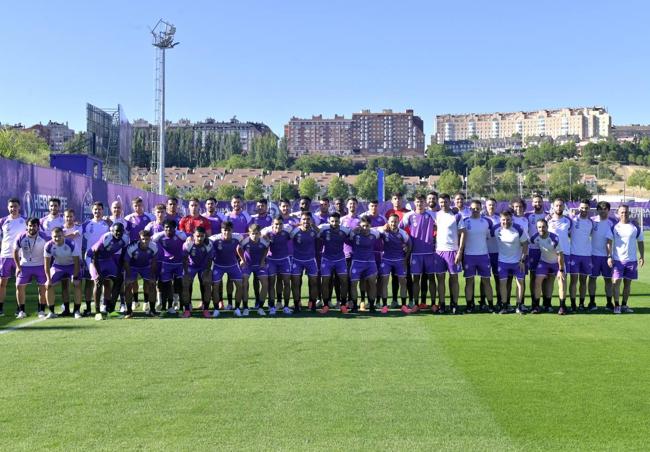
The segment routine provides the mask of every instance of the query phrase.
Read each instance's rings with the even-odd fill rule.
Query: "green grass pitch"
[[[28,305],[29,317],[19,322],[13,318],[14,300],[11,289],[0,325],[0,374],[3,380],[0,395],[0,434],[3,450],[63,449],[68,450],[433,450],[648,450],[650,397],[647,387],[650,352],[650,268],[645,266],[633,286],[633,314],[616,316],[605,312],[577,315],[502,316],[485,314],[457,316],[411,315],[303,315],[292,317],[234,319],[228,314],[216,319],[143,319],[105,321],[58,319],[34,323],[34,304]]]

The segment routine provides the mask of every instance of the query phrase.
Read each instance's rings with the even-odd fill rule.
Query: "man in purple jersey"
[[[99,202],[94,202],[91,210],[92,214],[92,218],[84,222],[82,226],[82,257],[84,261],[84,267],[83,276],[85,280],[84,291],[84,297],[86,308],[83,314],[85,316],[90,316],[92,313],[91,305],[96,289],[90,270],[91,259],[87,253],[95,243],[106,233],[110,230],[110,224],[103,218],[104,208],[103,203]]]
[[[349,197],[346,204],[348,213],[341,217],[341,225],[347,228],[352,231],[358,227],[360,220],[360,218],[357,213],[358,202],[355,197]],[[347,242],[344,246],[344,252],[349,273],[351,265],[352,248]],[[347,291],[348,294],[351,294],[351,282],[349,279],[349,285]]]
[[[64,230],[60,227],[55,227],[52,231],[52,239],[46,243],[44,250],[44,269],[45,267],[47,293],[46,294],[48,305],[54,306],[55,302],[55,286],[62,281],[72,281],[74,288],[74,316],[76,320],[82,317],[80,312],[81,304],[81,290],[79,274],[80,266],[81,247],[77,245],[72,241],[64,239]]]
[[[328,197],[322,197],[319,201],[319,210],[315,213],[315,217],[318,221],[319,225],[323,224],[327,224],[330,214],[330,202]]]
[[[166,208],[164,204],[157,204],[154,208],[154,213],[155,219],[145,226],[145,230],[151,233],[152,239],[155,234],[162,232],[164,232],[164,225],[166,214]],[[156,291],[156,302],[154,306],[154,311],[162,311],[162,294],[159,289],[159,284]],[[159,264],[156,267],[156,272],[155,277],[157,281],[162,267],[163,256],[160,252],[157,259]]]
[[[492,288],[490,284],[491,268],[489,253],[487,245],[488,241],[493,235],[493,224],[491,220],[481,215],[482,205],[481,200],[473,199],[470,204],[471,215],[463,219],[464,239],[461,238],[461,243],[458,251],[463,257],[464,276],[466,281],[465,288],[466,304],[466,312],[471,313],[475,310],[474,295],[475,278],[478,274],[487,300],[487,306],[481,299],[479,308],[483,311],[492,311],[493,304]]]
[[[379,201],[375,199],[368,202],[368,210],[359,216],[366,216],[369,218],[372,228],[378,228],[384,226],[386,222],[385,218],[379,214]],[[383,245],[383,241],[379,240],[376,243],[375,256],[376,264],[378,269],[380,268]],[[362,311],[365,307],[365,295],[366,289],[362,286],[360,288]],[[379,280],[379,274],[378,276],[378,280],[373,283],[378,286]]]
[[[410,251],[410,239],[408,234],[403,230],[399,228],[400,219],[398,213],[394,213],[389,216],[387,224],[381,228],[381,238],[383,242],[382,258],[379,270],[381,284],[382,310],[384,314],[388,312],[388,306],[387,302],[388,292],[388,279],[392,273],[394,279],[397,278],[402,305],[401,311],[406,314],[410,313],[407,303],[406,274],[406,265]]]
[[[157,275],[158,257],[158,247],[152,240],[152,235],[150,231],[142,229],[139,233],[138,240],[131,242],[126,249],[124,261],[126,286],[127,286],[126,297],[127,313],[126,318],[131,318],[133,314],[132,296],[134,292],[132,287],[137,285],[137,280],[138,276],[142,277],[145,300],[153,300],[155,297],[155,284]],[[153,316],[157,315],[155,308],[149,302],[145,301],[144,311],[147,316]]]
[[[221,232],[221,228],[222,218],[220,214],[216,211],[217,205],[217,200],[213,197],[209,197],[205,202],[205,210],[204,216],[210,221],[212,234],[217,234]]]
[[[269,242],[265,239],[261,239],[261,229],[259,225],[254,223],[249,226],[248,236],[241,241],[240,248],[243,253],[244,264],[242,267],[242,301],[245,309],[248,309],[248,283],[250,275],[253,275],[260,285],[259,291],[255,293],[257,312],[259,316],[265,316],[266,314],[263,308],[267,294],[268,284],[268,274],[266,260],[269,247]]]
[[[91,259],[90,272],[92,278],[94,282],[94,298],[96,315],[95,320],[103,320],[103,313],[100,304],[100,287],[103,287],[104,304],[107,315],[112,313],[114,309],[116,300],[119,294],[119,288],[114,285],[115,281],[121,280],[120,276],[123,269],[123,263],[124,251],[128,244],[125,234],[124,226],[120,223],[115,223],[110,227],[110,231],[102,235],[98,241],[87,251],[87,256]],[[117,253],[122,253],[119,260],[114,259]]]
[[[169,197],[166,203],[166,213],[165,220],[171,220],[175,221],[176,225],[178,226],[180,221],[182,217],[178,212],[178,206],[179,200],[175,197]]]
[[[123,207],[120,200],[116,200],[111,203],[110,212],[111,210],[111,214],[106,220],[111,224],[119,223],[123,225],[125,230],[125,239],[128,243],[131,241],[130,234],[130,230],[132,226],[123,216]],[[114,290],[118,287],[120,288],[119,294],[120,302],[120,307],[119,311],[122,315],[127,312],[125,300],[126,300],[124,277],[121,273],[118,278],[119,280],[114,281]],[[117,260],[121,259],[121,255],[116,254],[115,259]]]
[[[333,273],[337,277],[340,284],[340,291],[337,291],[337,301],[339,305],[347,303],[348,274],[347,265],[343,249],[350,232],[349,229],[340,225],[340,213],[334,212],[329,216],[327,224],[321,224],[319,227],[319,239],[322,246],[321,260],[320,264],[321,284],[321,290],[323,302],[323,307],[319,312],[326,315],[331,307],[330,304],[332,292],[330,284]]]
[[[20,201],[16,198],[9,198],[7,207],[9,215],[0,219],[0,316],[4,315],[3,307],[6,296],[6,290],[9,279],[15,275],[16,266],[14,259],[13,250],[16,238],[24,232],[26,228],[26,221],[20,215]]]
[[[306,196],[301,196],[299,200],[299,210],[296,212],[292,212],[292,216],[296,217],[296,223],[299,224],[302,213],[307,212],[311,214],[311,207],[312,201],[310,197]],[[316,227],[320,225],[320,221],[312,214],[311,218],[312,224]]]
[[[634,312],[628,305],[628,300],[631,288],[631,281],[638,279],[638,267],[643,267],[644,263],[644,239],[642,227],[630,221],[630,217],[629,206],[625,204],[620,204],[617,210],[619,221],[613,228],[613,242],[612,255],[608,260],[608,264],[612,269],[612,278],[614,302],[614,314],[629,313]],[[619,306],[621,279],[623,283],[622,303]],[[637,246],[638,248],[638,259],[637,256]]]
[[[313,225],[311,212],[303,212],[300,217],[300,222],[299,226],[293,229],[290,234],[293,245],[293,251],[291,284],[294,303],[294,311],[298,312],[301,308],[301,285],[303,272],[308,276],[309,296],[308,308],[314,312],[316,308],[316,300],[318,296],[318,287],[317,283],[318,273],[316,258],[316,252],[318,229]]]
[[[164,231],[153,236],[153,241],[161,251],[162,255],[162,261],[159,278],[159,290],[162,296],[162,304],[161,311],[167,309],[168,315],[176,315],[177,311],[175,306],[175,295],[182,293],[183,281],[183,245],[187,237],[184,232],[177,230],[177,223],[173,220],[165,220],[164,225]],[[191,310],[191,307],[186,302],[184,306],[184,311]]]
[[[39,308],[38,312],[39,318],[55,318],[54,305],[49,306],[50,313],[45,316],[46,296],[46,284],[47,280],[44,268],[44,249],[49,237],[39,230],[41,224],[37,218],[30,218],[27,222],[27,229],[16,238],[13,249],[13,254],[16,270],[16,298],[18,306],[17,318],[21,319],[26,317],[25,306],[26,287],[34,278],[38,286],[39,298]]]
[[[335,212],[339,213],[342,219],[348,213],[346,207],[346,200],[343,198],[339,197],[334,199],[334,206]]]
[[[282,302],[284,299],[284,305],[283,312],[288,315],[293,314],[289,306],[290,290],[291,260],[290,250],[292,225],[284,224],[282,216],[278,215],[273,221],[272,226],[262,230],[262,236],[266,238],[269,242],[269,251],[266,259],[269,278],[269,315],[275,315],[277,309],[282,308]],[[276,285],[276,280],[282,280],[282,283]]]
[[[543,197],[536,193],[532,198],[532,206],[533,210],[530,212],[526,212],[524,215],[527,220],[529,238],[530,237],[538,232],[537,225],[537,221],[540,219],[545,219],[547,215],[543,207]],[[529,249],[529,260],[528,264],[529,268],[531,286],[536,279],[536,270],[540,257],[540,251],[536,244],[530,242]],[[533,295],[532,290],[531,292],[531,298]]]
[[[232,224],[232,232],[243,235],[247,234],[249,224],[250,226],[252,220],[250,215],[243,208],[243,203],[241,197],[238,195],[234,195],[231,199],[231,211],[224,215],[224,220],[230,221]],[[226,288],[228,303],[227,310],[232,310],[233,287],[233,283],[229,277]],[[222,286],[220,286],[220,290],[222,290]]]
[[[248,316],[249,312],[245,307],[243,313],[240,309],[242,298],[242,273],[240,265],[243,263],[243,253],[241,253],[240,244],[243,239],[243,235],[238,233],[233,233],[233,223],[227,220],[222,223],[222,232],[210,237],[213,247],[213,272],[212,276],[213,286],[213,303],[217,300],[223,277],[227,274],[228,280],[232,280],[235,290],[235,300],[234,313],[235,317]]]
[[[194,278],[198,276],[199,284],[204,287],[201,289],[202,311],[204,319],[211,316],[209,310],[211,295],[211,287],[212,283],[211,272],[211,266],[213,255],[213,245],[207,237],[207,232],[204,227],[198,226],[192,235],[187,239],[182,248],[183,252],[183,301],[191,306],[191,295]],[[215,305],[214,317],[220,315]],[[184,312],[184,316],[189,317],[189,310]]]
[[[44,217],[40,220],[40,225],[41,229],[47,236],[51,238],[52,232],[55,227],[62,227],[64,221],[62,215],[60,215],[60,209],[61,203],[60,199],[56,198],[50,198],[48,205],[49,211],[48,215]]]
[[[462,269],[462,256],[459,252],[460,242],[464,240],[464,226],[461,213],[454,213],[450,207],[450,196],[444,193],[439,196],[440,210],[435,213],[436,235],[436,250],[433,256],[434,270],[436,276],[439,301],[439,311],[445,312],[445,275],[449,272],[449,283],[452,314],[461,314],[458,305],[458,296],[459,290],[458,275]]]
[[[535,244],[540,252],[540,256],[537,262],[537,266],[535,270],[535,279],[532,283],[533,289],[532,314],[538,314],[541,312],[540,303],[540,299],[544,297],[544,305],[551,305],[551,300],[553,292],[553,287],[556,276],[560,279],[565,279],[564,266],[564,256],[559,245],[559,238],[548,231],[548,222],[543,218],[539,218],[536,223],[537,227],[537,231],[530,237],[530,243]],[[564,308],[560,308],[559,312],[560,316],[565,314]]]
[[[606,309],[612,311],[614,307],[612,300],[613,296],[612,279],[611,281],[612,271],[607,262],[612,253],[613,229],[616,221],[609,216],[611,207],[609,203],[605,201],[601,201],[596,205],[597,215],[590,218],[594,223],[594,228],[592,232],[591,250],[592,268],[588,286],[590,301],[588,307],[590,311],[597,311],[596,296],[596,281],[599,276],[603,276],[606,299]]]
[[[140,239],[140,232],[143,231],[147,224],[155,220],[154,216],[145,212],[143,200],[141,197],[136,197],[131,202],[132,212],[125,217],[125,221],[131,226],[127,229],[129,233],[129,238],[131,242],[136,241]],[[137,280],[131,285],[133,304],[132,309],[135,309],[139,302],[138,284]],[[144,300],[145,304],[150,303],[149,295],[153,293],[152,291],[148,291],[144,290]]]
[[[260,198],[256,203],[256,211],[257,213],[252,216],[252,224],[258,224],[260,231],[265,228],[270,227],[273,221],[273,217],[268,211],[268,200],[264,198]],[[253,287],[255,296],[255,300],[260,300],[260,282],[254,274],[253,281]],[[246,289],[243,294],[247,295]]]
[[[342,306],[341,311],[346,314],[347,308],[351,308],[353,312],[357,312],[358,308],[357,302],[358,284],[366,285],[369,304],[369,308],[371,312],[375,312],[376,288],[376,279],[378,271],[374,255],[376,243],[380,238],[381,234],[379,231],[371,229],[370,219],[364,216],[360,218],[358,227],[350,232],[349,239],[352,249],[350,271],[351,293],[350,291],[351,306]]]

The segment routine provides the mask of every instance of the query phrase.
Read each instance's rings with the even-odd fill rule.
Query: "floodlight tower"
[[[156,69],[156,120],[158,121],[159,143],[158,156],[158,194],[165,194],[165,175],[164,171],[165,165],[165,51],[174,47],[180,43],[174,42],[175,26],[161,19],[160,19],[151,31],[153,38],[153,45],[157,48]],[[155,162],[155,157],[151,162]],[[155,149],[153,153],[155,156]]]

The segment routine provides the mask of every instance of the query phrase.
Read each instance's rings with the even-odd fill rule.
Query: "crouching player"
[[[152,316],[157,314],[155,307],[150,306],[155,298],[155,282],[158,270],[158,264],[157,260],[158,252],[158,247],[152,240],[152,235],[150,231],[142,229],[139,233],[139,240],[131,242],[126,249],[126,255],[124,259],[125,272],[126,276],[126,318],[131,318],[133,314],[133,297],[136,292],[138,275],[142,278],[145,299],[150,301],[145,303],[145,315]]]
[[[537,266],[534,270],[535,274],[535,279],[533,282],[532,313],[537,314],[541,312],[540,304],[540,300],[543,295],[544,308],[550,308],[553,291],[553,286],[556,274],[562,280],[566,279],[565,273],[564,256],[560,247],[558,236],[548,231],[548,222],[543,218],[536,221],[537,232],[530,239],[530,243],[540,250],[540,254]],[[565,314],[565,306],[561,306],[559,312],[560,316]]]
[[[233,223],[225,220],[222,224],[222,233],[210,236],[213,247],[212,295],[214,304],[221,300],[217,300],[219,295],[222,282],[224,275],[227,275],[229,280],[233,281],[235,289],[235,308],[234,313],[235,317],[248,316],[249,312],[246,304],[242,313],[240,309],[242,297],[242,274],[240,264],[240,251],[239,246],[244,237],[241,234],[233,233]],[[214,317],[218,316],[219,311],[215,309]]]
[[[183,300],[191,305],[191,290],[195,277],[198,275],[199,282],[202,286],[200,293],[202,298],[202,313],[205,318],[209,318],[210,314],[209,310],[211,290],[211,263],[213,255],[213,245],[207,237],[206,229],[202,226],[197,226],[193,233],[186,241],[183,246],[184,263],[183,280]],[[215,305],[214,317],[218,317],[219,313]],[[189,317],[190,311],[185,311],[184,316]]]
[[[120,287],[114,287],[115,282],[121,280],[123,257],[118,260],[114,259],[116,254],[124,251],[128,244],[127,240],[124,236],[125,229],[121,223],[115,223],[110,227],[110,231],[102,235],[98,241],[87,251],[87,257],[91,259],[90,268],[90,274],[94,283],[95,320],[103,320],[103,314],[109,314],[114,311],[116,298],[119,296],[119,291]],[[100,307],[100,295],[103,287],[105,313]]]
[[[383,241],[383,253],[380,268],[381,281],[382,313],[388,313],[387,299],[388,295],[388,281],[391,274],[395,275],[398,279],[400,296],[402,304],[401,311],[406,314],[411,313],[407,304],[406,269],[407,258],[410,252],[410,237],[405,231],[399,228],[400,217],[394,213],[389,216],[387,225],[383,227],[382,237]]]
[[[259,225],[252,223],[248,229],[250,235],[242,240],[240,247],[243,253],[242,280],[242,295],[244,308],[248,309],[248,285],[250,274],[260,282],[259,297],[256,301],[257,311],[258,315],[265,316],[265,312],[263,308],[267,294],[268,286],[268,275],[266,261],[266,257],[269,248],[269,244],[267,240],[261,238],[261,229]]]
[[[16,268],[16,296],[18,307],[17,318],[21,319],[26,317],[25,307],[26,287],[33,279],[36,279],[39,295],[39,308],[38,312],[39,318],[55,318],[54,305],[49,306],[50,313],[45,316],[46,296],[46,282],[47,280],[44,269],[44,249],[48,238],[44,233],[39,231],[40,223],[37,218],[32,218],[27,221],[27,230],[16,237],[13,254]]]
[[[80,262],[81,251],[79,247],[73,241],[64,239],[64,230],[60,227],[55,227],[52,231],[52,239],[45,245],[44,252],[44,261],[46,278],[47,294],[46,294],[48,306],[53,306],[55,303],[55,288],[61,281],[66,280],[71,281],[74,288],[74,307],[73,311],[75,320],[82,317],[80,310],[81,306]]]
[[[174,303],[174,297],[175,287],[182,287],[183,271],[183,245],[186,239],[185,233],[176,229],[177,225],[176,220],[166,220],[164,223],[164,231],[153,235],[153,242],[161,249],[162,259],[158,286],[162,296],[162,305],[161,310],[165,310],[166,306],[168,315],[176,315],[177,313]],[[187,304],[184,307],[185,311],[191,308]]]

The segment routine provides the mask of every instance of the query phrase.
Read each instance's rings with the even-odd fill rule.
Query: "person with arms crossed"
[[[566,273],[566,264],[571,258],[571,250],[570,239],[572,232],[573,223],[568,217],[564,216],[565,203],[562,198],[557,198],[553,201],[552,208],[552,213],[546,217],[548,225],[549,232],[554,233],[558,238],[560,243],[560,247],[564,257],[565,268],[561,269]],[[567,279],[558,279],[558,289],[560,301],[560,307],[566,311]],[[553,312],[552,306],[546,306],[546,312]]]
[[[642,228],[630,221],[630,210],[628,205],[622,203],[617,210],[619,221],[613,228],[613,249],[612,256],[608,259],[608,263],[612,269],[612,278],[614,302],[614,314],[627,313],[632,313],[633,311],[628,305],[628,299],[630,294],[632,281],[638,279],[638,267],[643,267],[644,263],[644,240]],[[620,291],[621,281],[623,281],[623,292],[621,298]],[[637,257],[637,245],[638,247],[638,260]]]
[[[400,223],[405,214],[410,211],[410,210],[403,206],[403,194],[399,192],[396,192],[391,195],[391,203],[392,207],[386,212],[386,219],[388,220],[392,214],[397,214]],[[398,306],[398,292],[400,291],[399,278],[395,275],[391,275],[392,301],[391,308],[396,309]],[[406,265],[406,276],[407,290],[409,299],[413,300],[412,291],[412,280],[409,263],[407,258]],[[436,193],[432,191],[427,197],[427,201],[432,193]],[[436,194],[436,206],[437,204],[437,192]],[[423,278],[424,281],[427,278]],[[426,292],[425,295],[425,300],[426,298]]]
[[[132,212],[124,217],[130,227],[126,229],[129,231],[129,238],[131,242],[140,240],[140,232],[145,228],[147,224],[155,220],[154,216],[145,212],[143,199],[140,197],[136,197],[131,200]],[[132,305],[133,303],[132,309],[136,309],[139,304],[139,294],[137,281],[131,285],[132,295],[130,298],[133,300]],[[149,296],[155,293],[155,291],[148,291],[144,290],[144,298],[145,308],[150,308],[150,301]]]
[[[104,208],[103,203],[99,202],[94,202],[91,209],[92,214],[92,218],[84,222],[82,226],[82,256],[84,259],[84,266],[83,277],[85,281],[84,288],[84,297],[86,308],[83,315],[89,317],[92,313],[91,304],[94,298],[97,289],[101,292],[101,288],[95,289],[96,282],[94,281],[90,272],[91,259],[88,252],[95,243],[105,234],[110,231],[110,223],[103,218]]]
[[[152,240],[159,250],[158,251],[161,261],[160,271],[158,281],[158,287],[162,297],[162,304],[161,311],[167,310],[167,314],[172,315],[177,315],[175,296],[176,289],[180,286],[182,294],[183,280],[183,246],[187,237],[185,233],[177,229],[177,223],[173,220],[165,220],[163,232],[154,234]],[[191,310],[191,307],[186,302],[184,306],[184,311]]]
[[[294,312],[300,311],[301,307],[301,284],[303,271],[308,276],[309,295],[308,309],[316,311],[316,301],[318,297],[317,290],[318,269],[316,259],[316,249],[318,238],[318,230],[312,222],[312,214],[309,212],[303,212],[300,217],[300,222],[299,226],[293,229],[290,234],[293,245],[293,256],[292,263],[291,284],[294,303]]]
[[[548,213],[544,211],[543,198],[540,194],[534,194],[532,198],[532,206],[533,210],[524,214],[527,221],[527,229],[529,237],[531,237],[538,232],[537,225],[537,221],[540,219],[546,219]],[[530,275],[530,281],[532,286],[535,282],[536,278],[536,269],[540,258],[541,252],[537,246],[537,245],[531,242],[529,245],[529,256],[528,267]],[[531,289],[531,297],[534,297],[534,293]]]
[[[57,198],[50,198],[48,205],[49,211],[48,215],[44,217],[40,220],[40,224],[41,230],[45,233],[47,237],[51,238],[53,229],[57,227],[62,227],[64,222],[63,216],[60,213],[61,201]]]
[[[376,242],[380,240],[381,234],[376,230],[371,229],[370,219],[365,216],[361,217],[357,228],[350,231],[349,238],[349,242],[352,248],[350,272],[351,291],[350,295],[351,305],[341,307],[341,312],[347,313],[349,308],[354,312],[358,312],[357,298],[358,300],[358,284],[366,285],[370,312],[375,312],[376,288],[376,279],[378,271],[374,255],[374,251],[376,247]]]

